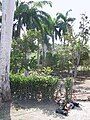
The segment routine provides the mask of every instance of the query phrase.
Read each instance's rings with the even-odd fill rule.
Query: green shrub
[[[73,83],[73,79],[71,77],[67,77],[65,80],[65,93],[66,101],[69,102],[72,98],[72,91]]]
[[[21,99],[23,98],[28,99],[39,99],[40,95],[42,100],[49,99],[53,98],[53,93],[54,95],[55,89],[56,87],[58,82],[58,78],[47,75],[46,77],[46,75],[32,74],[31,74],[27,77],[26,77],[22,75],[16,74],[12,74],[11,73],[10,78],[11,92],[14,97],[17,97]]]
[[[52,67],[43,67],[42,72],[47,75],[49,75],[54,71],[50,68]]]

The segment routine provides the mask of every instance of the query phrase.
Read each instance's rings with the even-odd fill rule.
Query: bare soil
[[[0,110],[0,120],[90,120],[90,101],[89,103],[90,97],[90,77],[79,77],[78,79],[78,76],[75,82],[74,89],[75,90],[73,94],[76,98],[76,99],[80,104],[80,108],[76,108],[69,111],[69,113],[67,117],[60,114],[55,113],[55,110],[59,107],[54,101],[44,102],[28,101],[19,101],[15,100],[10,102],[4,103],[3,104]]]

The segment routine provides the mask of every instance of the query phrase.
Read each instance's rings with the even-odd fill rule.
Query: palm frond
[[[43,31],[42,24],[41,26],[41,21],[36,17],[38,16],[34,16],[34,23],[36,26],[37,30],[41,30],[41,33]]]
[[[66,17],[61,13],[57,13],[56,16],[57,16],[56,21],[60,20],[61,19],[64,21],[66,21]]]
[[[48,17],[46,18],[51,18],[49,14],[48,13],[41,10],[37,10],[37,13],[42,15],[43,16]]]
[[[68,15],[70,11],[71,13],[72,9],[71,9],[67,11],[66,14],[66,18]]]
[[[67,21],[69,22],[73,22],[77,19],[75,18],[68,18]]]
[[[41,1],[37,2],[33,2],[33,7],[37,8],[37,7],[41,8],[45,5],[50,5],[48,6],[52,7],[52,2],[50,1]]]

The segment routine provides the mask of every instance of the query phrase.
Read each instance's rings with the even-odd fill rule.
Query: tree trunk
[[[0,48],[0,91],[1,95],[0,96],[1,96],[3,101],[6,101],[11,99],[10,90],[9,74],[10,68],[10,56],[11,48],[12,36],[13,22],[14,12],[15,0],[2,0],[2,22],[1,33]]]
[[[40,52],[39,43],[39,39],[38,41],[38,45],[37,56],[37,64],[39,68],[40,56]]]
[[[44,44],[44,40],[42,40],[42,66],[45,66],[45,57]]]
[[[75,65],[74,66],[74,78],[78,77],[77,76],[77,69],[79,65],[80,61],[80,53],[77,51],[76,55],[77,61]]]
[[[54,33],[52,36],[52,48],[54,51]]]
[[[75,65],[74,68],[74,78],[78,77],[77,76],[77,65]]]

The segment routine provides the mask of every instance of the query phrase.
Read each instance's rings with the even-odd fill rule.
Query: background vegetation
[[[56,76],[69,77],[71,76],[75,78],[78,74],[78,71],[88,71],[86,72],[87,74],[90,69],[90,47],[88,44],[90,32],[90,22],[88,16],[85,14],[81,14],[80,27],[78,28],[79,30],[78,34],[74,34],[73,22],[74,24],[76,17],[75,19],[74,16],[69,17],[69,12],[73,11],[71,9],[67,11],[65,15],[62,13],[57,13],[55,18],[52,18],[49,14],[42,10],[43,6],[47,4],[51,7],[52,7],[52,3],[48,1],[34,2],[33,1],[27,2],[20,2],[17,0],[16,3],[16,9],[14,15],[13,35],[13,39],[11,55],[11,74],[10,78],[11,82],[11,90],[13,94],[18,96],[19,98],[24,96],[25,97],[29,97],[37,99],[36,97],[38,93],[43,96],[42,99],[47,98],[52,98],[53,95],[58,81],[55,77]],[[55,44],[55,40],[60,41],[60,44]],[[30,74],[31,71],[38,73],[39,74]],[[37,72],[40,72],[44,74],[41,74],[41,75]],[[23,36],[22,34],[23,31]],[[23,74],[24,76],[21,75]]]

